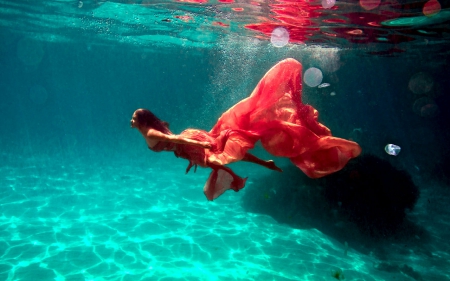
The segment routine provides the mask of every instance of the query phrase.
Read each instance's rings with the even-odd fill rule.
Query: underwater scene
[[[0,280],[17,281],[195,280],[216,281],[239,280],[278,281],[298,280],[423,281],[450,281],[450,47],[450,2],[445,0],[25,0],[0,0]]]

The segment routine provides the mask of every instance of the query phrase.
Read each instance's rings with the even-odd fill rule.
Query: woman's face
[[[132,116],[132,118],[130,122],[131,126],[131,128],[136,128],[138,127],[137,120],[137,116],[136,112],[138,111],[135,111]]]

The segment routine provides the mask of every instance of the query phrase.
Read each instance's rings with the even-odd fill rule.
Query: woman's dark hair
[[[171,132],[168,127],[168,124],[157,117],[150,111],[146,109],[140,109],[136,111],[136,120],[138,124],[139,127],[150,127],[163,133],[171,133]]]

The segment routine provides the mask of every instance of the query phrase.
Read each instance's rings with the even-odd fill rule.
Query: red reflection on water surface
[[[415,41],[424,48],[428,48],[428,42],[434,39],[445,41],[448,37],[448,28],[443,18],[436,17],[439,21],[427,23],[429,17],[431,22],[434,16],[447,9],[446,5],[442,6],[439,0],[383,0],[337,0],[333,6],[328,6],[326,1],[314,0],[273,0],[269,1],[257,0],[174,0],[178,2],[184,2],[189,6],[193,4],[201,4],[214,18],[206,24],[222,27],[228,27],[232,24],[253,31],[252,37],[269,41],[273,31],[278,27],[283,27],[289,32],[288,42],[292,44],[319,44],[353,48],[355,44],[363,44],[367,53],[390,56],[405,52],[408,47],[403,44]],[[175,16],[188,23],[194,19]],[[142,0],[143,5],[149,0]]]
[[[387,21],[405,17],[417,16],[418,6],[429,5],[430,8],[425,9],[429,14],[434,13],[437,9],[435,4],[436,0],[405,5],[399,4],[397,0],[388,0],[384,1],[374,0],[362,0],[357,3],[336,2],[335,6],[330,9],[326,9],[316,2],[290,0],[286,1],[277,0],[275,4],[269,5],[272,16],[271,19],[263,22],[246,24],[246,28],[262,33],[267,40],[276,27],[283,27],[289,31],[290,43],[295,43],[312,41],[316,43],[326,42],[335,37],[346,39],[348,43],[368,44],[372,43],[383,44],[397,44],[416,40],[417,34],[413,34],[409,28],[382,25]],[[393,53],[404,51],[394,47],[388,52]]]

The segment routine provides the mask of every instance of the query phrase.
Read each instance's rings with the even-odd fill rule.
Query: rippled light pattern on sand
[[[243,193],[228,193],[215,202],[207,202],[200,188],[208,174],[202,169],[191,175],[173,172],[182,171],[185,167],[174,162],[173,169],[143,167],[139,169],[125,164],[118,165],[62,166],[56,160],[54,165],[28,165],[4,166],[0,168],[2,183],[0,202],[0,257],[0,280],[233,280],[305,280],[312,276],[317,280],[331,280],[330,271],[341,268],[349,280],[384,280],[398,277],[398,273],[389,273],[375,269],[373,257],[359,253],[349,244],[348,249],[341,243],[314,229],[297,229],[278,223],[269,217],[244,212],[239,204]]]

